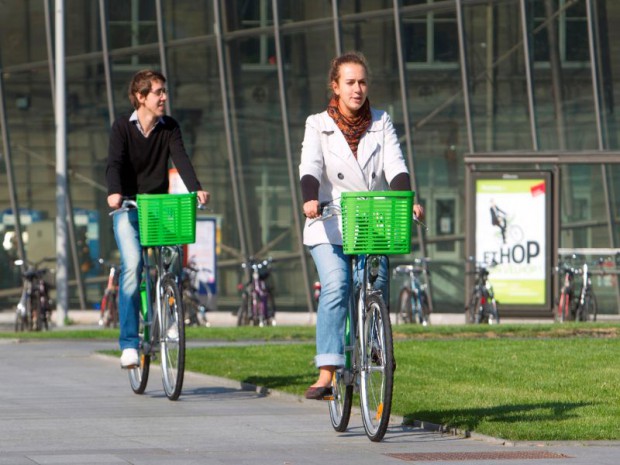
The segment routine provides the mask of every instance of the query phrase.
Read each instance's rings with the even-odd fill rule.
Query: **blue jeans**
[[[327,244],[320,244],[310,248],[310,252],[315,263],[321,285],[321,290],[317,312],[316,335],[316,350],[315,363],[316,367],[327,366],[343,366],[345,361],[344,354],[344,333],[348,306],[353,304],[352,285],[354,290],[362,278],[363,264],[361,260],[357,261],[355,276],[351,277],[351,256],[344,254],[342,246]],[[385,291],[387,283],[387,260],[382,260],[379,275],[374,287]]]
[[[132,209],[126,212],[120,213],[113,216],[113,227],[115,239],[120,252],[121,264],[119,282],[119,312],[120,332],[119,341],[120,349],[133,348],[137,349],[139,345],[139,313],[141,305],[140,294],[140,285],[143,267],[142,252],[139,236],[138,214],[136,209]]]

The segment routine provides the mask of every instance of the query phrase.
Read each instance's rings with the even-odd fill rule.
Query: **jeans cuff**
[[[344,366],[345,362],[344,355],[336,354],[320,354],[315,356],[315,363],[316,367],[329,366],[334,366],[339,367]]]

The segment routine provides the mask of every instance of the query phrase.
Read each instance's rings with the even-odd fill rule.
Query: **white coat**
[[[310,175],[320,181],[318,200],[320,204],[333,201],[338,205],[342,192],[378,191],[389,189],[389,184],[396,175],[408,172],[394,127],[388,114],[384,111],[371,109],[372,123],[360,140],[356,160],[344,136],[327,112],[312,115],[307,118],[299,168],[301,178],[306,175]],[[303,243],[308,246],[326,243],[342,245],[341,221],[338,215],[323,221],[314,221],[306,219],[303,235]]]

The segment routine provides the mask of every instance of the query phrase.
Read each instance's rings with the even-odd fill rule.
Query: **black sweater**
[[[164,123],[159,123],[153,130],[148,138],[144,137],[134,123],[129,121],[130,114],[117,118],[113,125],[110,135],[106,176],[108,191],[108,195],[118,193],[124,196],[134,196],[139,193],[168,193],[168,179],[169,159],[172,160],[188,190],[194,192],[202,189],[183,144],[181,133],[178,123],[172,118],[167,116],[163,117]]]

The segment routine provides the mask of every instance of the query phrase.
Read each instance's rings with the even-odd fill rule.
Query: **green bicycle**
[[[331,424],[338,433],[346,431],[350,418],[354,392],[359,392],[362,420],[366,434],[371,441],[377,442],[382,440],[387,430],[391,411],[394,373],[396,366],[393,350],[392,328],[388,309],[381,290],[374,288],[382,261],[386,261],[389,270],[388,254],[408,254],[411,246],[411,232],[413,192],[391,191],[342,193],[340,205],[329,204],[323,208],[319,221],[338,214],[342,216],[344,253],[352,256],[352,272],[358,275],[355,299],[355,305],[350,305],[347,315],[345,333],[345,365],[334,372],[332,383],[333,396],[328,398]]]
[[[151,361],[159,355],[161,359],[162,380],[165,393],[170,400],[177,400],[182,392],[185,364],[185,319],[181,292],[178,285],[182,268],[182,244],[194,243],[195,239],[195,225],[196,193],[188,194],[160,194],[138,195],[136,201],[124,200],[120,209],[115,210],[112,214],[132,208],[138,208],[138,213],[144,268],[141,292],[142,304],[140,315],[139,332],[141,340],[139,350],[139,365],[129,370],[129,379],[132,390],[137,394],[144,393],[148,381]]]

